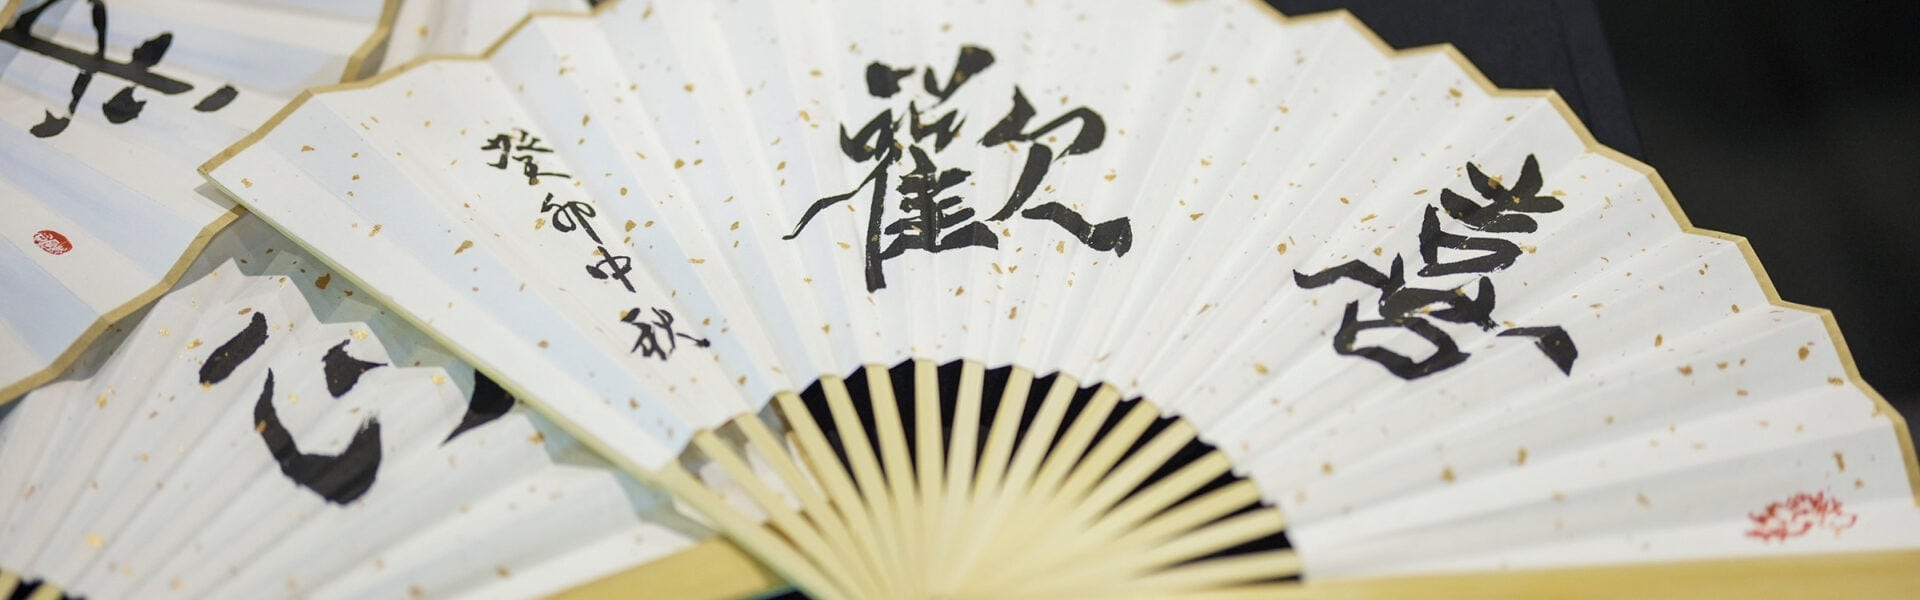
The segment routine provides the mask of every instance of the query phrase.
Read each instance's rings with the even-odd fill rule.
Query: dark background
[[[1920,354],[1913,349],[1920,323],[1914,302],[1920,298],[1920,1],[1491,0],[1268,0],[1291,15],[1346,7],[1397,48],[1451,42],[1501,87],[1557,89],[1602,142],[1655,166],[1696,226],[1747,236],[1784,299],[1832,309],[1864,377],[1906,415],[1920,418]]]

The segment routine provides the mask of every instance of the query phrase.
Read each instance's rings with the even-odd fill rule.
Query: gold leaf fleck
[[[457,255],[469,249],[475,244],[470,240],[463,240],[454,252]]]
[[[314,283],[315,287],[321,290],[325,290],[330,285],[331,279],[331,275],[330,273],[324,274],[315,279]]]

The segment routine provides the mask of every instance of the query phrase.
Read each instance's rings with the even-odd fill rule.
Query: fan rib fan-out
[[[524,21],[480,57],[418,61],[360,84],[318,89],[202,168],[212,181],[617,464],[672,491],[797,585],[822,597],[1132,594],[1157,597],[1294,587],[1293,579],[1477,572],[1912,548],[1920,477],[1903,421],[1860,379],[1826,312],[1781,302],[1741,239],[1692,229],[1652,170],[1596,143],[1553,93],[1496,90],[1450,47],[1393,52],[1351,17],[1286,19],[1258,2],[784,2],[614,2],[585,17],[540,16]],[[1000,395],[983,392],[986,372],[1005,373]],[[1804,508],[1818,523],[1781,521]]]

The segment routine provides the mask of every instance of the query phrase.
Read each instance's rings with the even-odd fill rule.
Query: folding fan
[[[106,326],[163,293],[212,234],[233,218],[235,206],[192,174],[194,163],[236,141],[305,88],[357,77],[374,64],[397,0],[236,0],[191,2],[148,0],[17,0],[0,14],[0,165],[0,208],[8,216],[0,230],[0,275],[7,283],[0,292],[0,399],[11,399],[52,378]]]
[[[22,586],[90,598],[530,596],[556,592],[685,549],[707,534],[704,528],[678,515],[664,496],[624,476],[393,317],[249,216],[216,237],[183,286],[161,298],[89,377],[58,382],[32,392],[0,426],[0,596]]]
[[[588,0],[493,0],[485,2],[474,2],[466,0],[411,0],[401,3],[394,22],[394,31],[384,52],[383,68],[391,68],[422,56],[443,55],[469,55],[483,51],[509,29],[533,12],[585,12],[589,7]]]
[[[618,465],[673,492],[798,586],[822,597],[1142,595],[1279,590],[1312,580],[1883,550],[1920,547],[1919,475],[1903,422],[1860,380],[1826,313],[1780,302],[1739,239],[1692,230],[1652,171],[1596,144],[1553,94],[1497,91],[1451,49],[1394,53],[1351,18],[1288,19],[1249,1],[685,1],[603,5],[593,18],[532,17],[482,57],[428,61],[369,83],[319,90],[202,168],[216,184]]]

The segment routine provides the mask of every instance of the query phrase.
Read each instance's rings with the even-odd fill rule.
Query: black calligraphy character
[[[1460,350],[1449,334],[1427,319],[1473,325],[1487,331],[1497,327],[1491,315],[1496,303],[1496,291],[1489,277],[1479,277],[1475,285],[1476,293],[1468,296],[1464,287],[1456,289],[1429,289],[1406,286],[1403,260],[1396,255],[1388,273],[1384,274],[1356,259],[1311,275],[1295,272],[1295,283],[1304,289],[1315,289],[1346,279],[1377,289],[1382,293],[1378,304],[1380,316],[1378,320],[1358,320],[1358,302],[1350,303],[1334,340],[1335,351],[1343,355],[1358,355],[1380,364],[1397,376],[1410,380],[1433,374],[1464,362],[1471,355]],[[1570,336],[1560,326],[1546,327],[1512,327],[1498,332],[1499,337],[1534,337],[1536,346],[1566,375],[1579,354]],[[1377,346],[1357,347],[1357,336],[1361,331],[1390,328],[1405,330],[1436,346],[1434,353],[1426,358],[1417,360]]]
[[[552,153],[553,149],[540,146],[541,138],[531,135],[527,131],[515,129],[519,136],[517,140],[511,135],[504,133],[493,136],[481,150],[497,151],[500,155],[498,159],[488,164],[504,171],[512,161],[522,163],[521,173],[528,178],[528,185],[537,185],[540,176],[548,176],[570,178],[567,174],[541,171],[537,161],[533,153]]]
[[[270,368],[254,409],[254,427],[283,473],[296,484],[315,492],[330,502],[345,505],[361,497],[373,484],[381,459],[380,425],[376,417],[364,421],[344,451],[333,456],[303,453],[281,420],[273,404],[275,378]],[[216,385],[226,380],[243,363],[255,355],[268,339],[269,331],[265,314],[255,311],[246,327],[211,352],[199,370],[199,381],[204,386]],[[385,365],[355,358],[345,353],[345,340],[323,355],[322,368],[329,394],[338,399],[351,391],[364,372]]]
[[[363,422],[343,452],[333,456],[303,453],[290,433],[282,423],[273,405],[274,375],[269,368],[263,389],[256,403],[254,412],[255,428],[285,475],[299,485],[313,491],[332,503],[343,505],[353,502],[366,493],[374,483],[382,456],[380,436],[381,427],[377,418],[370,418]]]
[[[1571,369],[1578,356],[1578,351],[1569,334],[1561,326],[1547,326],[1543,327],[1516,327],[1502,331],[1496,335],[1507,337],[1532,337],[1537,348],[1544,354],[1565,374],[1570,375]]]
[[[46,110],[42,122],[29,129],[37,137],[45,138],[60,134],[68,127],[96,73],[102,73],[131,82],[102,105],[102,112],[109,122],[116,124],[124,123],[138,117],[145,107],[146,101],[136,99],[133,92],[141,86],[170,96],[193,90],[193,85],[151,71],[165,55],[172,42],[172,33],[164,32],[147,40],[133,50],[127,63],[117,62],[107,58],[108,13],[103,0],[88,0],[94,39],[94,51],[87,53],[32,36],[32,26],[57,0],[47,0],[37,6],[22,12],[13,24],[0,31],[0,40],[75,67],[79,70],[69,90],[70,97],[64,118]],[[208,112],[224,108],[238,93],[231,85],[226,85],[210,94],[195,105],[197,111]]]
[[[1406,380],[1423,377],[1464,362],[1468,356],[1434,321],[1473,325],[1489,331],[1497,327],[1491,315],[1497,299],[1491,279],[1483,275],[1477,279],[1473,296],[1466,293],[1467,286],[1451,289],[1431,289],[1406,286],[1403,262],[1397,254],[1386,275],[1357,260],[1308,275],[1295,271],[1296,284],[1305,289],[1319,288],[1347,278],[1381,291],[1378,320],[1358,320],[1358,302],[1349,303],[1334,342],[1336,353],[1366,357]],[[1539,195],[1543,184],[1537,157],[1527,156],[1518,179],[1510,189],[1471,163],[1466,164],[1470,183],[1487,203],[1482,204],[1445,189],[1440,199],[1447,215],[1471,230],[1485,234],[1535,232],[1538,226],[1531,214],[1556,212],[1564,207],[1556,197]],[[1522,253],[1518,244],[1498,237],[1459,235],[1443,230],[1439,217],[1440,208],[1427,206],[1418,238],[1423,266],[1417,274],[1423,278],[1465,273],[1489,273],[1510,267]],[[1560,326],[1522,327],[1511,326],[1498,332],[1496,336],[1532,338],[1537,348],[1563,373],[1569,375],[1579,353],[1570,335]],[[1435,346],[1435,354],[1419,361],[1377,346],[1357,347],[1357,335],[1364,330],[1394,328],[1411,332]],[[1450,262],[1439,260],[1440,248],[1479,253],[1469,258]]]
[[[970,173],[962,169],[939,169],[920,147],[909,148],[915,165],[912,171],[902,176],[896,189],[903,195],[899,206],[902,210],[917,214],[896,221],[885,228],[884,233],[896,236],[879,257],[882,261],[897,256],[909,249],[919,249],[934,252],[972,246],[997,248],[997,240],[991,229],[981,222],[967,222],[976,213],[972,208],[959,208],[961,201],[958,197],[939,198],[941,192],[965,181]],[[943,236],[939,232],[957,225],[958,229]]]
[[[1057,202],[1049,202],[1021,212],[1023,206],[1040,186],[1056,158],[1052,144],[1036,141],[1071,123],[1078,126],[1074,137],[1059,155],[1058,159],[1090,152],[1102,146],[1106,129],[1104,119],[1091,109],[1079,107],[1030,131],[1026,128],[1037,112],[1017,86],[1013,94],[1013,105],[1008,114],[981,138],[980,145],[993,146],[1018,142],[1031,142],[1023,169],[1006,203],[987,221],[1001,221],[1017,213],[1028,219],[1052,222],[1071,234],[1083,244],[1097,251],[1111,251],[1123,257],[1131,246],[1131,222],[1124,217],[1093,225],[1075,210]]]
[[[939,109],[969,81],[994,63],[994,56],[982,47],[964,46],[944,81],[932,67],[899,69],[878,61],[868,64],[865,76],[868,94],[876,98],[895,98],[917,70],[921,75],[921,89],[933,99],[929,108],[910,99],[903,114],[886,108],[852,133],[844,124],[840,127],[841,151],[848,159],[873,166],[851,192],[820,198],[811,204],[786,239],[794,239],[824,210],[865,193],[869,195],[865,240],[866,280],[869,292],[886,287],[883,262],[915,249],[933,253],[968,247],[997,248],[998,237],[959,196],[944,194],[968,181],[972,174],[966,169],[940,166],[936,156],[958,137],[966,121],[957,109]],[[1098,149],[1105,137],[1104,119],[1088,108],[1077,108],[1038,127],[1028,128],[1037,111],[1016,87],[1012,111],[980,139],[985,146],[1031,142],[1025,168],[1007,203],[987,221],[1002,221],[1017,213],[1027,219],[1053,222],[1093,249],[1125,255],[1131,243],[1131,225],[1125,217],[1095,225],[1064,204],[1051,202],[1022,210],[1056,160]],[[1056,157],[1051,133],[1075,125],[1074,137]],[[909,215],[891,221],[885,214],[891,193],[901,194],[897,207]],[[895,166],[911,157],[911,169],[893,179]]]
[[[1442,190],[1441,202],[1448,215],[1472,230],[1488,233],[1530,233],[1536,231],[1537,223],[1530,215],[1514,213],[1548,213],[1560,210],[1564,205],[1555,197],[1538,195],[1543,182],[1537,159],[1530,155],[1525,159],[1520,177],[1510,189],[1489,177],[1470,161],[1467,166],[1470,183],[1488,203],[1481,205],[1450,190]],[[1421,276],[1439,276],[1462,273],[1485,273],[1502,270],[1512,265],[1521,253],[1520,247],[1512,241],[1491,237],[1471,237],[1449,233],[1443,229],[1437,215],[1438,208],[1428,206],[1419,236],[1421,253],[1426,265],[1420,271]],[[1452,262],[1440,261],[1439,252],[1442,248],[1482,253],[1474,257]]]
[[[474,390],[469,400],[468,410],[463,414],[461,421],[443,441],[443,445],[468,431],[498,419],[508,413],[515,404],[516,399],[490,378],[483,373],[475,371]]]
[[[351,390],[366,371],[386,365],[379,363],[360,360],[349,355],[344,351],[349,341],[343,341],[331,348],[323,357],[323,373],[329,393],[335,398],[339,398]]]
[[[1358,301],[1347,303],[1341,325],[1334,337],[1334,350],[1341,355],[1357,355],[1381,365],[1400,378],[1410,380],[1421,378],[1465,362],[1471,355],[1461,351],[1450,335],[1426,320],[1417,318],[1397,320],[1357,320]],[[1379,346],[1357,346],[1357,336],[1364,331],[1379,328],[1395,328],[1410,332],[1435,346],[1433,353],[1425,359],[1417,360]]]
[[[926,92],[936,97],[942,103],[949,99],[958,89],[972,77],[983,71],[994,63],[995,59],[991,52],[977,46],[965,45],[956,58],[955,66],[944,85],[939,82],[931,68],[926,69],[923,74],[923,87]]]
[[[958,247],[975,246],[997,247],[997,240],[983,224],[973,223],[942,239],[938,231],[972,215],[971,209],[942,214],[959,203],[958,199],[936,200],[938,193],[965,180],[969,173],[959,169],[939,170],[922,149],[915,147],[915,171],[903,177],[895,190],[909,196],[900,202],[903,209],[920,211],[920,219],[902,219],[883,228],[890,169],[901,160],[902,151],[896,140],[898,123],[890,109],[872,118],[854,135],[841,126],[841,147],[844,155],[858,162],[873,162],[874,166],[853,191],[820,199],[810,206],[792,232],[782,239],[795,239],[822,210],[850,199],[871,188],[865,245],[867,287],[871,292],[886,287],[882,263],[912,247],[934,252]],[[897,239],[883,249],[881,236],[908,233],[907,240]]]
[[[1508,240],[1492,237],[1468,237],[1447,232],[1442,228],[1437,216],[1438,208],[1427,206],[1419,236],[1420,251],[1425,264],[1419,272],[1422,277],[1431,277],[1463,273],[1486,273],[1503,270],[1512,265],[1522,252],[1518,245]],[[1478,255],[1452,262],[1445,262],[1440,259],[1439,252],[1442,248],[1482,253]]]
[[[1470,183],[1488,203],[1483,205],[1447,189],[1442,190],[1441,201],[1448,215],[1474,230],[1491,233],[1530,233],[1536,231],[1537,225],[1533,218],[1522,213],[1553,213],[1564,207],[1556,197],[1538,195],[1543,182],[1536,156],[1527,155],[1520,176],[1511,189],[1492,179],[1470,161],[1466,166]]]
[[[979,245],[998,247],[990,232],[983,238],[970,231],[959,237],[952,237],[953,245],[940,244],[939,229],[970,217],[973,211],[947,212],[959,203],[955,198],[943,208],[936,194],[967,179],[969,172],[958,169],[939,170],[925,152],[916,146],[915,171],[903,177],[896,190],[910,195],[900,203],[903,209],[921,212],[918,219],[910,217],[887,225],[884,214],[892,167],[903,158],[903,150],[896,136],[901,123],[890,108],[874,116],[855,133],[849,133],[844,124],[840,129],[842,155],[858,163],[872,162],[874,166],[852,191],[819,199],[805,211],[793,231],[782,239],[794,240],[821,211],[859,195],[871,187],[864,246],[866,284],[870,292],[886,287],[882,262],[912,247],[934,252],[949,248]],[[923,85],[942,102],[970,77],[992,63],[991,54],[974,46],[965,47],[946,86],[941,86],[929,69]],[[937,119],[925,120],[917,103],[908,103],[910,140],[916,142],[933,135],[935,153],[944,148],[957,132],[961,122],[954,110]],[[901,91],[900,82],[918,69],[896,69],[876,60],[867,66],[866,83],[870,96],[890,99]],[[882,235],[910,234],[883,247]]]
[[[596,243],[603,242],[592,227],[589,218],[596,216],[596,210],[586,202],[574,201],[556,204],[552,193],[548,193],[542,203],[540,211],[549,215],[549,219],[555,230],[564,233],[572,232],[577,228],[582,230]]]
[[[698,347],[705,348],[711,346],[708,340],[675,331],[673,327],[675,318],[669,311],[658,308],[649,308],[654,318],[650,323],[641,321],[642,314],[640,308],[633,308],[624,314],[621,320],[636,327],[639,331],[636,341],[630,352],[641,352],[643,357],[656,357],[665,361],[677,350],[677,342],[679,338],[687,339]],[[662,347],[662,339],[666,345]]]
[[[1333,339],[1334,350],[1341,355],[1360,356],[1383,366],[1396,376],[1410,380],[1433,374],[1462,363],[1471,355],[1462,351],[1448,333],[1427,320],[1419,311],[1435,303],[1449,304],[1449,308],[1431,313],[1433,317],[1452,322],[1489,324],[1493,300],[1491,284],[1483,278],[1478,299],[1468,298],[1454,290],[1431,290],[1405,287],[1403,260],[1396,255],[1388,273],[1383,274],[1361,261],[1353,260],[1312,275],[1294,272],[1295,283],[1304,289],[1313,289],[1330,285],[1342,279],[1348,279],[1379,290],[1381,319],[1358,320],[1358,301],[1348,303],[1340,327]],[[1434,346],[1433,354],[1418,360],[1379,346],[1358,346],[1358,334],[1371,329],[1398,329],[1412,333]]]
[[[596,248],[596,254],[601,257],[600,261],[584,266],[588,274],[596,279],[603,280],[611,278],[619,280],[629,292],[636,292],[635,288],[628,276],[632,269],[630,257],[612,254],[603,244]]]

